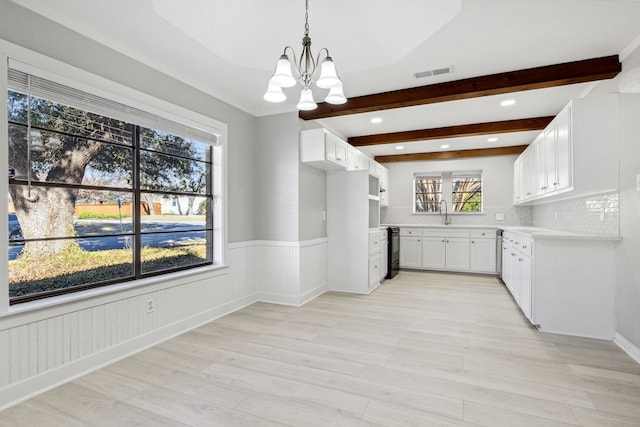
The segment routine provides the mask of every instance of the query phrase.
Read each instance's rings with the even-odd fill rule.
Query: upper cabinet
[[[333,134],[324,129],[317,129],[305,130],[301,132],[301,143],[300,148],[301,162],[306,163],[314,167],[325,170],[345,170],[347,167],[347,156],[350,145]]]
[[[514,162],[514,204],[533,203],[538,200],[551,198],[558,199],[568,196],[573,197],[599,192],[612,191],[617,188],[617,169],[616,165],[618,140],[618,106],[617,95],[610,95],[574,100],[565,107]]]
[[[367,170],[369,167],[369,158],[361,152],[347,143],[348,147],[347,152],[347,170],[350,171]]]
[[[388,206],[389,194],[389,187],[388,170],[383,166],[337,136],[325,129],[319,128],[317,129],[303,130],[300,134],[300,152],[301,162],[326,171],[340,170],[353,171],[368,171],[369,175],[375,177],[378,185],[374,193],[368,194],[376,198],[381,206]]]

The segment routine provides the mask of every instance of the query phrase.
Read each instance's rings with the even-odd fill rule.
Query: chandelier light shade
[[[303,88],[301,92],[300,100],[297,105],[297,109],[305,111],[312,110],[318,107],[316,103],[315,103],[311,89],[307,88]]]
[[[318,88],[330,90],[324,101],[331,104],[344,104],[347,100],[343,93],[342,82],[339,77],[334,62],[326,48],[322,48],[315,59],[311,51],[311,39],[309,35],[308,12],[308,0],[305,0],[306,7],[305,12],[305,29],[302,43],[303,49],[299,61],[292,47],[286,46],[277,63],[275,72],[269,81],[268,88],[263,98],[270,102],[283,102],[287,98],[281,88],[293,87],[299,81],[302,87],[299,103],[296,107],[301,110],[312,110],[317,108],[311,88],[313,82]],[[318,68],[320,68],[319,77],[315,81],[315,75]],[[292,70],[292,63],[295,70],[295,77]],[[319,61],[324,53],[324,60]]]
[[[270,102],[277,103],[282,102],[286,100],[286,95],[282,92],[282,87],[270,81],[268,87],[267,91],[262,98]]]
[[[343,93],[342,87],[341,83],[340,85],[332,87],[329,92],[325,100],[329,103],[332,104],[343,104],[347,102],[347,100]]]

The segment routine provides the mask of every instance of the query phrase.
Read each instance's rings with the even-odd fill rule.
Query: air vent
[[[453,68],[454,67],[451,66],[447,67],[428,70],[420,72],[418,72],[414,74],[415,78],[422,78],[435,76],[452,73]]]

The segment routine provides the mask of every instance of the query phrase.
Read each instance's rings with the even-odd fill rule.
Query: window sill
[[[484,212],[458,212],[454,213],[449,213],[446,215],[451,216],[471,216],[486,215],[486,213]],[[421,215],[430,216],[444,216],[444,214],[428,212],[412,212],[411,215],[416,215],[423,216]]]
[[[128,282],[95,288],[83,291],[46,298],[9,306],[6,313],[0,314],[0,319],[7,323],[1,329],[13,327],[47,318],[53,316],[85,309],[92,307],[159,291],[201,280],[208,279],[228,274],[228,265],[217,265],[197,268]]]

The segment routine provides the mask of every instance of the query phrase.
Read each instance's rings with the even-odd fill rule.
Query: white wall
[[[640,170],[640,94],[621,96],[621,119],[623,123],[623,131],[621,136],[620,181],[620,233],[623,240],[618,244],[616,252],[616,330],[622,340],[626,341],[636,348],[627,349],[634,353],[640,364],[640,270],[637,265],[640,258],[640,191],[636,186],[636,180]]]
[[[383,164],[389,171],[389,207],[381,209],[381,222],[385,224],[441,224],[443,220],[442,216],[427,214],[412,214],[413,198],[413,183],[414,173],[450,171],[461,170],[474,170],[483,169],[483,199],[485,215],[454,215],[451,224],[519,225],[530,225],[531,217],[531,207],[514,207],[512,203],[513,185],[513,162],[517,156],[513,155],[500,156],[449,160],[407,162],[392,162]],[[496,213],[501,213],[505,215],[505,221],[496,221]]]
[[[257,181],[256,194],[257,236],[259,240],[284,241],[299,241],[298,227],[299,205],[298,199],[299,153],[298,145],[299,137],[298,117],[296,113],[285,113],[258,118],[258,128],[259,142],[255,148],[257,155]]]

